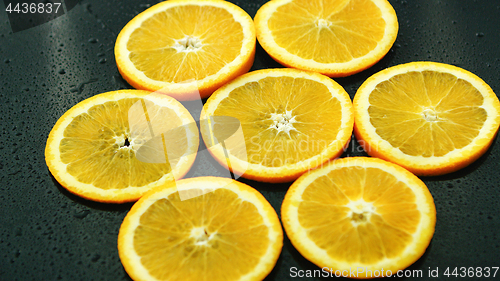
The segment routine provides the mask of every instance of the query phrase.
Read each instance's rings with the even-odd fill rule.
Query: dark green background
[[[100,204],[83,200],[66,192],[51,176],[44,161],[44,150],[47,137],[52,127],[60,116],[73,105],[98,93],[130,87],[119,75],[113,53],[115,38],[123,26],[137,14],[151,5],[143,1],[105,1],[83,0],[66,14],[46,24],[13,34],[4,8],[0,2],[0,128],[0,280],[130,280],[120,262],[116,247],[118,229],[131,204],[119,205]],[[352,98],[363,81],[376,72],[390,66],[413,61],[427,60],[452,64],[473,72],[486,81],[496,93],[500,93],[500,1],[482,0],[392,0],[400,25],[398,37],[391,51],[378,63],[370,69],[347,78],[334,79],[345,88]],[[470,167],[449,175],[432,178],[423,178],[435,199],[437,210],[437,223],[435,235],[426,253],[409,269],[423,269],[425,278],[407,278],[407,280],[426,280],[428,268],[439,268],[440,277],[432,280],[449,280],[443,274],[445,267],[500,266],[500,209],[499,172],[500,146],[497,138],[488,152]],[[317,268],[302,257],[285,237],[283,251],[274,269],[266,280],[294,280],[290,276],[290,267],[304,270]],[[289,184],[272,185],[242,180],[260,191],[278,212]],[[225,171],[212,164],[206,153],[201,153],[188,176],[217,175]],[[280,67],[258,46],[253,69]],[[258,9],[265,1],[246,2],[232,1],[244,9],[253,17]],[[357,142],[353,142],[344,156],[362,155]],[[471,280],[475,278],[458,278],[462,280]]]

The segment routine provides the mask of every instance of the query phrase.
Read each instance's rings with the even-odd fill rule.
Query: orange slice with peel
[[[341,77],[348,76],[368,68],[380,60],[389,51],[396,39],[398,30],[397,14],[387,0],[337,0],[333,1],[315,0],[271,0],[262,6],[256,13],[255,22],[258,41],[270,56],[280,63],[286,66],[317,72],[333,77]]]
[[[201,177],[181,180],[155,189],[143,196],[132,208],[125,218],[120,228],[118,239],[118,249],[120,258],[127,273],[135,280],[263,280],[273,268],[281,251],[283,240],[283,232],[276,212],[261,194],[249,186],[231,179],[211,177]],[[182,200],[181,195],[189,195],[187,200]]]
[[[126,81],[136,88],[152,91],[160,91],[179,100],[191,100],[208,97],[217,88],[249,70],[253,64],[256,42],[254,25],[252,19],[244,10],[229,2],[217,0],[173,0],[161,2],[149,8],[132,19],[122,30],[116,39],[115,52],[116,61],[119,71]]]
[[[183,177],[194,163],[199,143],[197,126],[189,112],[177,101],[169,96],[138,90],[121,90],[96,95],[81,102],[74,106],[61,117],[50,132],[45,151],[46,162],[51,173],[60,184],[72,193],[87,199],[101,202],[116,203],[135,201],[147,191],[152,188]]]
[[[352,132],[353,121],[351,100],[343,88],[331,79],[321,74],[292,69],[265,69],[251,72],[241,76],[217,90],[205,103],[201,116],[201,133],[209,151],[218,162],[236,174],[249,179],[267,182],[285,182],[294,180],[306,171],[342,154],[344,148],[349,142]],[[225,124],[221,122],[208,126],[206,120],[212,120],[217,118],[230,117],[240,123]],[[232,136],[225,141],[223,136],[231,135],[225,131],[232,131],[234,126],[241,128],[241,134]]]
[[[413,62],[392,67],[375,74],[364,82],[354,97],[355,121],[354,131],[357,138],[368,154],[399,164],[417,175],[431,176],[444,174],[456,171],[469,165],[485,153],[496,135],[500,124],[500,103],[496,95],[486,83],[474,74],[458,67],[434,62]]]
[[[410,172],[395,164],[377,158],[359,157],[350,157],[333,161],[319,169],[308,172],[295,181],[288,191],[283,202],[281,211],[284,228],[294,247],[306,258],[332,275],[355,278],[367,278],[391,276],[411,265],[423,255],[434,233],[436,218],[436,210],[432,196],[423,182]]]

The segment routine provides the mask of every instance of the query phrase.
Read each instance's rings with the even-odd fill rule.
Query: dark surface
[[[0,156],[0,280],[130,280],[120,262],[116,247],[118,229],[131,204],[119,205],[106,205],[83,200],[66,192],[51,176],[44,161],[44,148],[50,130],[60,116],[73,105],[96,94],[112,90],[130,87],[119,75],[114,59],[113,48],[117,34],[127,22],[150,5],[143,1],[105,1],[83,0],[64,15],[48,23],[20,32],[12,33],[4,6],[0,1],[0,121],[1,131]],[[336,79],[352,97],[363,81],[374,73],[387,67],[413,61],[429,60],[457,65],[476,74],[488,83],[496,93],[500,93],[500,1],[484,0],[417,0],[392,1],[401,25],[397,41],[385,58],[368,70],[347,78]],[[426,254],[408,269],[423,269],[423,278],[407,278],[407,280],[428,280],[428,269],[439,268],[439,280],[448,280],[443,274],[446,267],[500,266],[500,200],[498,162],[500,158],[500,146],[498,137],[489,151],[472,166],[450,175],[423,179],[434,197],[437,209],[437,222],[435,234]],[[304,270],[317,268],[298,253],[285,236],[283,251],[274,269],[266,280],[292,280],[290,267]],[[265,184],[242,180],[260,191],[278,212],[289,184]],[[214,174],[219,167],[211,167],[206,154],[200,154],[189,176]],[[258,46],[253,69],[280,67]],[[233,1],[253,16],[264,1],[253,3]],[[354,140],[344,156],[364,155]],[[324,278],[302,278],[307,281]],[[470,280],[477,278],[458,278]]]

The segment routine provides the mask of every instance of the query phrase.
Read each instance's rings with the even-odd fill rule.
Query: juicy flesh
[[[319,154],[336,140],[341,127],[341,105],[338,99],[332,96],[327,87],[318,82],[307,79],[280,76],[282,77],[267,77],[254,82],[250,82],[233,90],[225,99],[221,101],[214,112],[214,116],[229,116],[234,117],[240,121],[245,141],[238,143],[228,144],[231,154],[236,156],[243,155],[237,150],[246,149],[245,160],[253,164],[259,164],[269,167],[279,167],[296,163],[310,158]],[[214,134],[224,134],[216,130],[224,130],[224,127],[214,128]]]
[[[415,195],[411,189],[392,175],[377,168],[344,167],[332,171],[328,174],[318,178],[307,187],[302,196],[298,209],[299,222],[306,230],[307,234],[311,240],[316,241],[317,246],[327,251],[328,255],[337,260],[366,264],[371,264],[381,261],[385,258],[393,258],[399,256],[412,241],[420,221],[421,215],[417,208]]]
[[[134,249],[141,258],[141,262],[148,270],[150,274],[160,280],[238,280],[242,276],[252,271],[266,252],[269,245],[269,231],[256,207],[252,204],[239,198],[237,194],[227,189],[216,189],[215,191],[187,200],[181,201],[177,192],[156,202],[141,216],[139,225],[134,234]]]
[[[347,62],[365,55],[375,48],[384,35],[386,23],[383,19],[380,9],[368,0],[341,0],[337,1],[317,0],[295,0],[278,8],[268,21],[268,25],[274,39],[277,44],[292,54],[321,63],[340,63]]]
[[[453,75],[440,72],[424,71],[422,72],[410,72],[403,75],[397,75],[379,84],[370,95],[369,100],[370,105],[368,109],[370,120],[379,136],[404,153],[411,156],[438,157],[443,156],[454,150],[463,148],[479,135],[479,132],[487,118],[487,111],[482,107],[484,99],[480,92],[468,82]]]
[[[162,134],[169,131],[170,127],[178,126],[182,124],[180,119],[173,110],[163,107],[156,106],[151,102],[135,98],[126,98],[93,106],[86,112],[76,116],[66,128],[59,147],[62,162],[67,165],[66,171],[80,182],[91,184],[102,189],[125,188],[131,186],[143,186],[158,180],[171,171],[171,166],[168,158],[175,158],[174,153],[181,155],[187,150],[187,142],[185,130],[176,130],[174,134]],[[163,148],[163,141],[159,146],[156,138],[151,141],[153,135],[164,135],[163,139],[167,146],[175,145],[176,149],[170,149],[171,153],[166,155]],[[142,110],[144,104],[147,109],[147,114]],[[158,155],[163,155],[163,159],[157,160]],[[138,156],[138,150],[142,148],[141,152]]]
[[[240,23],[236,22],[231,14],[222,8],[194,5],[184,5],[186,6],[173,7],[158,13],[143,22],[141,26],[132,32],[126,48],[130,51],[129,57],[135,67],[149,78],[158,81],[177,83],[192,80],[200,80],[208,76],[215,74],[239,55],[243,41],[243,31]]]

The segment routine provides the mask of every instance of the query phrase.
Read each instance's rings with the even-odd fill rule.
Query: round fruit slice
[[[320,74],[293,69],[269,69],[251,72],[241,76],[217,90],[208,100],[202,109],[201,120],[214,120],[215,124],[203,121],[201,127],[202,136],[209,151],[217,161],[234,173],[249,179],[267,182],[286,182],[294,180],[308,170],[314,168],[331,159],[340,156],[351,137],[353,122],[352,104],[349,96],[341,86],[329,78]],[[226,124],[217,120],[225,117],[240,123]],[[239,125],[242,134],[230,134]]]
[[[276,212],[261,194],[249,186],[231,179],[211,177],[200,177],[182,180],[159,187],[148,193],[135,204],[125,218],[119,231],[118,242],[119,256],[126,271],[135,280],[263,280],[273,268],[280,254],[283,241],[283,232]],[[182,200],[183,195],[189,195],[187,200]]]
[[[79,103],[66,112],[57,122],[49,134],[45,151],[46,162],[52,174],[61,185],[73,193],[90,200],[113,203],[135,201],[151,188],[183,177],[194,163],[199,142],[197,126],[189,112],[177,101],[171,97],[146,91],[132,90],[121,90],[97,95]]]
[[[257,12],[255,19],[255,26],[259,42],[269,55],[277,61],[285,66],[318,72],[333,77],[341,77],[348,76],[366,69],[378,62],[389,51],[396,39],[398,31],[398,24],[396,14],[389,2],[385,0],[337,0],[333,1],[315,0],[271,0],[262,6]]]
[[[254,58],[256,41],[254,24],[251,18],[244,10],[229,2],[216,0],[172,0],[156,4],[133,18],[122,30],[116,40],[115,49],[116,63],[123,78],[135,88],[153,91],[160,91],[179,100],[191,100],[208,97],[211,93],[225,83],[246,72],[251,68]]]
[[[436,218],[436,212],[433,199],[424,183],[408,171],[392,163],[377,158],[353,157],[333,161],[321,168],[303,175],[290,187],[283,202],[281,211],[284,228],[294,247],[306,258],[318,266],[335,275],[354,278],[369,278],[395,275],[397,271],[408,267],[423,255],[434,233]]]
[[[476,75],[455,66],[431,62],[411,62],[384,70],[367,79],[358,90],[354,98],[355,120],[355,135],[368,154],[399,164],[417,175],[429,176],[449,173],[460,169],[472,163],[485,153],[492,142],[498,130],[500,122],[500,102],[490,87]]]

